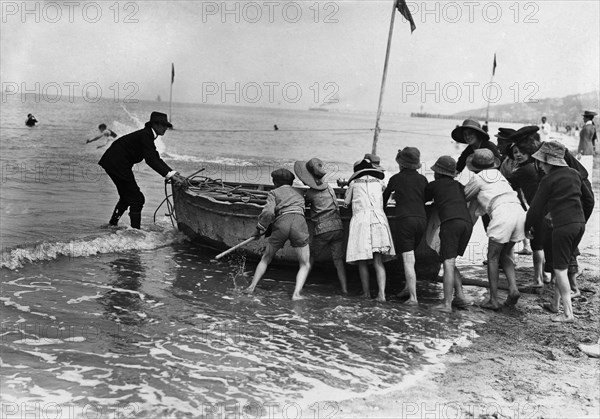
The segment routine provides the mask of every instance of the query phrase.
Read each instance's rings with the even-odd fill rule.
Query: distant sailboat
[[[156,99],[157,102],[161,102],[162,100],[160,95],[158,95]]]

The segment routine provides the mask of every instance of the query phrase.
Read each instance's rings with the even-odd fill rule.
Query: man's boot
[[[139,212],[135,213],[130,211],[129,214],[131,222],[131,227],[133,228],[140,229],[141,227],[141,212]]]
[[[128,208],[121,208],[118,203],[117,205],[113,211],[111,218],[109,221],[109,225],[115,226],[118,224],[119,220],[126,210]]]

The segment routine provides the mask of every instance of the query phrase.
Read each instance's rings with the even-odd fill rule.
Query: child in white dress
[[[354,173],[349,180],[349,186],[345,196],[344,206],[352,205],[352,217],[350,221],[348,243],[346,255],[346,263],[358,264],[364,297],[370,298],[368,262],[373,262],[376,274],[378,286],[377,301],[384,302],[385,298],[386,273],[383,263],[396,257],[389,224],[383,208],[383,193],[385,186],[382,180],[384,176],[383,170],[379,165],[379,157],[367,154],[363,160],[354,164]]]

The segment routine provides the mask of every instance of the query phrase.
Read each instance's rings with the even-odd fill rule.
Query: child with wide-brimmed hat
[[[309,233],[304,215],[305,204],[303,195],[292,187],[295,176],[289,170],[282,168],[274,171],[271,174],[275,188],[268,192],[266,204],[259,216],[257,227],[257,236],[263,234],[271,224],[272,232],[269,238],[261,260],[256,268],[251,285],[244,292],[252,293],[275,255],[285,244],[289,240],[291,245],[296,251],[300,266],[296,278],[296,284],[292,297],[293,301],[305,298],[300,295],[310,269]]]
[[[424,198],[426,202],[433,200],[434,206],[438,213],[441,224],[439,229],[440,247],[439,254],[443,262],[443,280],[444,298],[442,303],[433,308],[445,312],[452,312],[452,306],[465,309],[468,304],[463,293],[461,276],[456,266],[456,257],[463,256],[467,247],[472,233],[473,225],[465,197],[463,185],[454,179],[457,175],[456,162],[451,156],[441,156],[431,168],[434,173],[435,180],[426,185]]]
[[[395,206],[391,213],[394,215],[393,221],[390,225],[396,252],[402,255],[405,278],[405,287],[397,296],[401,298],[408,296],[405,304],[414,305],[418,304],[416,289],[415,254],[415,250],[423,238],[427,223],[427,216],[425,210],[424,192],[428,182],[424,176],[416,171],[421,167],[419,148],[406,147],[398,151],[396,158],[400,171],[391,177],[383,194],[383,202],[386,207],[391,194],[394,193]]]
[[[515,267],[512,252],[514,245],[525,238],[524,226],[525,212],[516,193],[506,179],[497,168],[500,162],[489,149],[478,149],[467,160],[467,168],[477,174],[465,185],[465,192],[467,200],[477,200],[482,212],[488,215],[490,220],[486,233],[489,239],[487,257],[488,261],[487,265],[490,295],[488,300],[483,303],[481,307],[494,310],[500,309],[498,298],[499,265],[501,265],[506,275],[509,285],[509,294],[504,304],[508,306],[515,306],[520,296],[516,283]]]
[[[574,322],[574,317],[571,302],[571,292],[567,272],[570,260],[585,231],[585,223],[592,213],[594,201],[591,192],[583,182],[580,175],[576,170],[569,168],[564,158],[565,148],[562,144],[555,142],[545,142],[533,156],[545,174],[540,183],[535,196],[527,213],[525,224],[527,230],[533,229],[534,233],[543,227],[545,212],[549,213],[552,225],[551,238],[552,242],[551,258],[553,271],[556,282],[556,290],[553,303],[545,306],[550,312],[558,313],[560,302],[562,300],[564,311],[563,315],[554,317],[551,321],[562,322]]]
[[[463,171],[466,166],[466,160],[476,149],[488,149],[492,151],[495,157],[500,158],[502,157],[496,145],[492,142],[490,140],[489,134],[482,129],[480,124],[476,120],[466,119],[461,126],[457,126],[452,132],[451,135],[454,141],[468,145],[461,154],[457,162],[457,170],[459,173]]]
[[[362,159],[354,164],[354,174],[348,179],[349,186],[346,192],[344,206],[352,205],[352,217],[350,221],[348,243],[346,254],[346,262],[358,265],[364,297],[370,298],[370,293],[368,263],[372,262],[377,276],[378,290],[377,301],[385,302],[386,271],[383,262],[395,258],[395,251],[388,221],[383,206],[383,192],[385,185],[382,180],[385,176],[383,170],[379,164],[379,156],[368,154]]]
[[[310,261],[311,266],[318,257],[326,251],[330,252],[340,282],[342,293],[347,294],[347,283],[344,259],[345,254],[344,243],[344,232],[336,195],[334,190],[324,179],[327,172],[324,164],[319,158],[313,158],[307,161],[297,161],[294,165],[294,171],[299,179],[310,188],[304,194],[306,205],[308,209],[308,225],[311,238],[310,247],[311,252]]]

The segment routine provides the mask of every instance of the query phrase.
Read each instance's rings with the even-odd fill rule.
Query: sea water
[[[173,226],[165,205],[156,210],[165,198],[164,180],[143,162],[133,169],[146,199],[141,230],[129,229],[127,214],[117,229],[105,227],[118,197],[115,187],[96,162],[108,146],[103,139],[86,145],[85,141],[98,135],[97,124],[105,123],[120,136],[141,128],[152,110],[167,111],[164,102],[115,103],[104,99],[92,104],[86,101],[26,102],[8,98],[0,113],[2,166],[1,195],[1,371],[3,416],[33,414],[50,417],[198,417],[212,412],[216,417],[271,412],[281,417],[335,417],[337,400],[393,389],[431,363],[432,356],[446,349],[452,340],[469,333],[469,324],[459,314],[439,315],[428,308],[441,295],[438,284],[419,284],[421,307],[407,308],[394,301],[384,304],[340,294],[332,273],[314,273],[306,284],[307,301],[290,302],[295,272],[271,267],[253,296],[239,292],[248,285],[254,266],[240,255],[214,263],[214,252],[197,247]],[[318,157],[327,162],[329,182],[350,176],[353,163],[371,151],[373,115],[239,107],[174,104],[172,118],[175,128],[155,142],[166,163],[186,176],[204,167],[203,176],[235,182],[270,182],[270,172],[279,167],[293,168],[294,161]],[[394,160],[398,148],[417,146],[421,151],[424,173],[431,178],[430,167],[440,154],[458,155],[463,147],[451,141],[450,132],[461,121],[422,119],[384,114],[377,151],[389,176],[398,170]],[[34,128],[25,127],[24,118],[30,112],[41,122]],[[360,287],[354,274],[350,289],[356,294]]]

